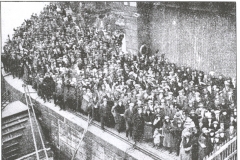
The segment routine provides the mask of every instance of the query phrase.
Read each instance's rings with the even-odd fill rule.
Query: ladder
[[[74,159],[81,145],[81,141],[82,142],[84,137],[88,130],[89,126],[92,121],[92,117],[91,119],[89,115],[88,116],[88,122],[87,126],[84,130],[83,134],[81,136],[80,140],[76,149],[71,159],[71,160],[75,160]]]
[[[36,118],[35,112],[32,101],[31,99],[29,90],[27,85],[25,84],[23,84],[25,99],[26,97],[26,102],[28,107],[28,111],[29,115],[30,123],[32,131],[34,144],[37,158],[37,160],[39,160],[39,156],[38,152],[39,152],[37,147],[35,135],[34,134],[32,121],[30,113],[30,109],[32,109],[35,122],[36,122],[37,129],[40,137],[43,148],[46,158],[46,160],[48,160],[48,157],[44,142],[43,141],[42,134],[41,134],[37,119]]]

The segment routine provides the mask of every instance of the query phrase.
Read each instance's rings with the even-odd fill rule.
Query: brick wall
[[[57,153],[55,159],[62,160],[71,159],[74,152],[81,136],[87,124],[87,122],[80,118],[75,116],[68,112],[63,113],[63,111],[60,112],[59,109],[55,110],[43,103],[41,99],[35,99],[31,96],[37,117],[40,117],[40,123],[43,129],[46,139],[49,139],[55,149],[55,154]],[[88,160],[131,160],[142,159],[138,157],[140,157],[151,160],[153,159],[138,150],[130,153],[125,153],[126,149],[130,148],[131,146],[114,137],[107,133],[103,133],[100,129],[94,126],[91,126],[84,139],[76,155],[75,159]],[[25,103],[22,92],[15,88],[5,80],[6,90],[10,90],[12,97],[13,95],[13,100],[19,100]],[[123,146],[125,147],[123,150]]]

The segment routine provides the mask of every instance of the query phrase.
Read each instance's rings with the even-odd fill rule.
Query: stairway
[[[23,134],[23,132],[26,127],[26,123],[28,120],[28,112],[26,111],[24,112],[22,112],[2,118],[2,153],[3,157],[7,160],[12,160],[18,158],[20,154],[20,150],[22,146],[19,145],[19,143]]]

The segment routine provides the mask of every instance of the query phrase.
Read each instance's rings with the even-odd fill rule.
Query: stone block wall
[[[160,53],[165,53],[169,61],[181,66],[182,65],[203,71],[207,73],[210,71],[214,71],[218,74],[222,74],[229,77],[236,77],[237,48],[236,33],[236,15],[234,13],[234,8],[230,9],[225,8],[226,14],[219,11],[221,9],[211,10],[207,8],[212,4],[205,3],[197,5],[198,3],[181,3],[181,6],[171,1],[167,6],[163,1],[163,5],[156,6],[152,9],[151,18],[151,28],[149,29],[151,40],[151,47],[153,51],[159,50]],[[191,4],[195,6],[187,6]]]
[[[33,104],[34,104],[35,112],[40,121],[44,133],[47,139],[48,138],[52,144],[57,150],[57,154],[55,159],[60,160],[66,160],[71,158],[74,152],[78,145],[80,139],[85,127],[87,126],[87,122],[80,118],[75,116],[68,112],[59,111],[59,109],[53,107],[52,103],[52,108],[45,104],[40,102],[43,101],[39,98],[33,99],[35,98],[31,97]],[[76,160],[134,160],[143,158],[151,160],[152,158],[137,150],[132,153],[126,153],[125,151],[131,146],[107,133],[103,133],[100,129],[92,125],[89,130],[85,136],[75,157]],[[5,80],[6,90],[10,90],[13,100],[19,100],[25,103],[25,98],[23,98],[23,93],[14,87]]]

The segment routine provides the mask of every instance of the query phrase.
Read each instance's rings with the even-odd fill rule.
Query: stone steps
[[[9,131],[10,130],[6,129],[8,131],[4,133],[5,132],[2,132],[2,136],[7,136],[7,135],[12,133],[15,132],[20,131],[26,128],[24,127],[26,126],[21,126],[17,128],[15,128]]]
[[[4,154],[6,155],[11,153],[12,155],[14,151],[15,153],[16,151],[20,149],[18,148],[14,148],[16,149],[13,149],[3,153]]]
[[[24,119],[28,117],[28,114],[25,114],[21,115],[13,119],[9,120],[4,120],[4,122],[2,122],[2,126],[6,124],[12,123],[16,121],[18,121],[22,119]]]
[[[17,152],[16,154],[13,154],[9,156],[6,156],[6,158],[7,160],[16,159],[14,157],[18,156]]]
[[[5,143],[13,140],[18,138],[22,137],[22,134],[18,134],[13,136],[10,134],[8,138],[2,138],[2,142]]]
[[[15,146],[19,144],[19,142],[15,142],[17,143],[12,143],[12,144],[5,146],[7,145],[3,146],[2,145],[3,149],[7,149],[11,147]]]
[[[19,119],[10,124],[6,124],[2,126],[2,130],[3,130],[9,127],[12,127],[16,125],[20,125],[20,124],[25,122],[28,121],[28,117],[27,117],[23,119]]]

